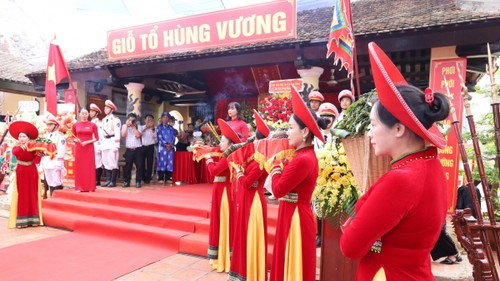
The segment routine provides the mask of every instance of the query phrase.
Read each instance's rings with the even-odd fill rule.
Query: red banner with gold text
[[[463,101],[461,95],[461,83],[459,76],[459,72],[462,77],[466,77],[466,58],[452,58],[454,59],[431,60],[430,88],[436,92],[447,93],[446,84],[453,98],[453,104],[456,111],[458,120],[462,123],[463,105]],[[452,127],[447,137],[448,147],[438,150],[441,163],[444,168],[448,185],[448,213],[453,213],[455,209],[457,196],[458,183],[459,151],[457,137],[455,131]],[[452,126],[452,114],[444,121],[446,125]]]
[[[231,46],[292,38],[296,38],[296,0],[280,0],[265,3],[185,17],[177,19],[108,31],[107,37],[108,53],[108,59],[115,60],[166,54],[170,53],[190,51]]]

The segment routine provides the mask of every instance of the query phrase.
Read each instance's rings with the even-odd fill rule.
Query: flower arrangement
[[[76,121],[76,117],[74,112],[65,112],[62,114],[60,114],[56,117],[57,121],[62,125],[59,127],[59,131],[64,134],[70,135],[73,125]]]
[[[345,153],[344,149],[340,140],[336,139],[333,142],[325,144],[324,148],[316,152],[319,163],[319,168],[320,172],[317,181],[316,188],[313,194],[314,207],[318,217],[327,219],[337,228],[345,215],[354,216],[354,206],[358,199],[360,194]],[[333,220],[333,218],[340,218],[340,220]]]
[[[241,113],[243,121],[244,121],[247,123],[251,123],[253,119],[253,110],[251,106],[245,101],[244,100],[241,104]]]
[[[267,124],[272,126],[278,129],[288,128],[288,120],[290,119],[292,112],[292,107],[291,100],[287,94],[272,94],[265,98],[260,100],[259,105],[259,111],[262,117]]]
[[[34,140],[32,141],[36,143],[47,144],[53,144],[52,140],[48,139],[49,138],[41,137],[40,136]]]

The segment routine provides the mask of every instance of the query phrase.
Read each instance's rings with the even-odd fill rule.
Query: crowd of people
[[[42,225],[41,204],[37,198],[46,198],[37,167],[38,163],[43,173],[44,182],[51,197],[55,190],[64,189],[66,143],[74,142],[74,179],[76,192],[94,192],[97,186],[109,188],[116,187],[119,174],[120,143],[123,137],[125,143],[123,175],[123,188],[129,187],[131,183],[131,176],[133,165],[136,169],[135,188],[141,188],[143,183],[150,184],[154,174],[158,173],[158,182],[163,183],[171,182],[174,154],[177,139],[177,150],[185,150],[193,141],[193,124],[188,124],[187,129],[180,132],[174,128],[172,123],[175,119],[169,113],[163,112],[160,124],[155,124],[153,115],[146,115],[144,125],[139,124],[137,115],[133,113],[128,114],[126,122],[122,125],[120,119],[113,114],[117,108],[112,101],[106,99],[103,111],[94,103],[89,105],[89,109],[81,108],[79,112],[79,120],[73,123],[68,134],[60,132],[62,125],[55,116],[49,114],[45,117],[46,133],[42,138],[45,142],[53,144],[54,153],[47,154],[48,151],[27,149],[27,144],[36,144],[35,140],[39,137],[39,131],[32,123],[21,121],[14,122],[8,127],[10,134],[17,142],[11,151],[17,162],[14,180],[10,183],[13,187],[9,228]],[[103,112],[105,116],[101,121],[97,116]],[[104,175],[105,181],[100,181]]]
[[[333,125],[346,114],[346,109],[354,100],[353,94],[347,89],[338,94],[341,112],[331,103],[323,103],[324,96],[315,90],[308,95],[309,108],[298,92],[292,91],[293,112],[286,135],[289,145],[296,150],[290,160],[275,160],[268,172],[254,160],[247,161],[243,167],[230,165],[228,158],[238,152],[243,159],[250,159],[254,152],[254,141],[278,137],[255,111],[256,129],[253,135],[241,117],[241,106],[235,102],[228,104],[228,118],[217,122],[222,135],[219,146],[224,155],[216,160],[208,153],[205,160],[213,182],[208,255],[211,265],[219,272],[229,272],[229,280],[266,280],[267,204],[264,194],[265,185],[279,201],[278,218],[269,280],[316,280],[316,247],[321,244],[321,223],[317,223],[311,205],[311,198],[317,182],[319,168],[315,151],[335,138],[330,131]],[[372,280],[382,277],[392,280],[433,280],[429,256],[445,226],[447,204],[446,179],[436,150],[445,146],[447,141],[435,130],[434,123],[447,117],[450,110],[447,97],[441,93],[425,92],[408,84],[391,61],[377,45],[369,43],[369,53],[378,97],[370,114],[371,129],[368,133],[375,155],[387,155],[392,158],[391,169],[363,194],[355,206],[355,215],[342,226],[341,251],[346,257],[358,260],[357,280]],[[113,113],[118,108],[108,99],[103,110],[106,116],[100,121],[97,116],[102,110],[94,104],[80,110],[80,120],[72,126],[72,138],[75,143],[75,191],[80,192],[95,191],[96,186],[115,187],[118,174],[120,139],[125,138],[125,165],[123,173],[123,187],[130,187],[132,166],[136,168],[135,187],[151,182],[155,159],[159,182],[170,182],[174,166],[175,148],[181,149],[189,145],[194,124],[188,124],[187,132],[178,132],[172,125],[172,116],[164,111],[161,116],[160,124],[156,126],[153,115],[146,115],[144,125],[139,125],[137,115],[130,113],[124,125]],[[58,148],[57,156],[46,158],[38,152],[26,149],[26,143],[36,138],[39,132],[31,123],[20,121],[10,124],[10,133],[18,142],[11,152],[17,157],[15,198],[9,226],[16,228],[44,224],[40,212],[39,179],[35,164],[42,160],[45,176],[51,192],[62,187],[62,156],[60,152],[66,141],[57,131],[59,124],[53,117],[46,120],[48,128],[47,135]],[[99,179],[103,173],[107,180],[102,184]],[[454,252],[450,254],[458,259],[459,255]]]
[[[354,215],[342,226],[343,233],[340,240],[341,251],[345,256],[359,261],[356,276],[360,280],[433,280],[430,263],[431,252],[444,228],[447,206],[447,187],[445,174],[437,155],[437,148],[446,147],[446,140],[435,128],[435,122],[445,119],[450,111],[448,99],[444,94],[421,90],[408,84],[391,61],[377,45],[370,43],[369,51],[378,97],[370,114],[371,129],[368,134],[376,156],[386,155],[392,157],[391,170],[379,179],[357,202]],[[262,199],[263,186],[270,185],[274,197],[279,198],[279,211],[269,280],[315,280],[316,260],[315,244],[321,244],[321,239],[310,203],[318,175],[318,161],[314,149],[333,139],[329,129],[338,119],[346,115],[346,108],[355,100],[351,92],[343,91],[339,96],[342,112],[330,104],[324,102],[321,93],[314,91],[309,94],[310,109],[296,92],[292,93],[293,114],[289,121],[287,135],[289,144],[295,147],[295,153],[292,159],[286,162],[275,161],[269,173],[256,167],[251,160],[243,171],[235,167],[235,176],[231,178],[233,165],[228,164],[228,157],[247,148],[254,139],[243,140],[236,127],[223,120],[218,121],[222,134],[220,146],[225,155],[216,162],[207,154],[207,164],[211,173],[215,177],[213,193],[208,255],[212,266],[220,272],[229,272],[229,280],[266,280],[266,260],[265,249],[257,246],[267,239],[267,227],[265,218],[266,210],[266,201]],[[273,133],[266,135],[267,127],[259,126],[257,121],[256,136],[271,138]],[[461,258],[455,250],[453,257],[457,263]]]

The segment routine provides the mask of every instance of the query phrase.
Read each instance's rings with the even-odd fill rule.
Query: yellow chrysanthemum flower
[[[317,179],[317,185],[313,195],[314,208],[319,217],[326,217],[338,214],[347,210],[342,209],[347,205],[351,205],[352,200],[357,200],[359,194],[356,187],[356,183],[349,166],[348,160],[342,145],[338,140],[324,145],[323,149],[316,152],[319,166],[319,175]],[[349,204],[344,203],[349,202]]]

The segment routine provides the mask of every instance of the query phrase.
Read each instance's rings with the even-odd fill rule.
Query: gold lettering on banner
[[[241,36],[246,37],[250,37],[255,35],[270,34],[273,32],[277,33],[286,31],[287,27],[286,22],[286,12],[278,12],[273,14],[257,15],[254,14],[246,17],[241,16],[236,19],[216,22],[216,28],[219,41],[220,40],[225,40],[227,37],[235,39]]]
[[[442,149],[438,149],[438,153],[441,154],[453,154],[453,147],[451,146],[447,146],[446,148]]]
[[[151,30],[149,34],[140,34],[139,36],[141,40],[141,49],[144,51],[149,49],[152,50],[156,49],[158,46],[158,35],[157,33],[158,27],[156,24]]]
[[[273,22],[272,20],[273,26],[273,31],[276,32],[282,32],[286,31],[287,27],[286,26],[286,13],[284,12],[278,12],[273,15]]]
[[[133,33],[133,31],[128,31],[128,36],[126,37],[118,38],[113,40],[112,43],[112,49],[114,54],[130,53],[135,51],[136,46],[135,43],[135,39]]]
[[[196,44],[200,42],[204,43],[210,41],[210,25],[206,24],[203,24],[199,26],[193,26],[183,27],[179,25],[174,29],[164,30],[163,33],[163,45],[165,48],[185,45]]]
[[[455,87],[454,79],[448,79],[447,81],[443,80],[442,80],[440,84],[441,88],[446,88],[446,84],[448,84],[448,88],[450,88],[450,89]]]
[[[261,16],[257,17],[256,22],[256,34],[258,35],[263,34],[267,34],[271,33],[272,28],[271,23],[271,15],[269,14],[268,14]]]
[[[454,165],[454,160],[445,158],[441,158],[440,161],[442,166],[445,167],[453,167]]]
[[[242,11],[238,9],[231,9],[226,11],[216,12],[205,15],[196,15],[180,19],[159,22],[116,30],[108,31],[108,56],[111,60],[144,56],[152,54],[163,54],[188,50],[198,50],[222,46],[231,46],[278,39],[292,38],[296,37],[296,24],[295,1],[285,0],[277,0],[270,3],[254,5],[254,8]]]
[[[443,67],[441,71],[441,74],[446,75],[454,75],[456,72],[456,67],[454,66],[449,66],[447,67]]]

